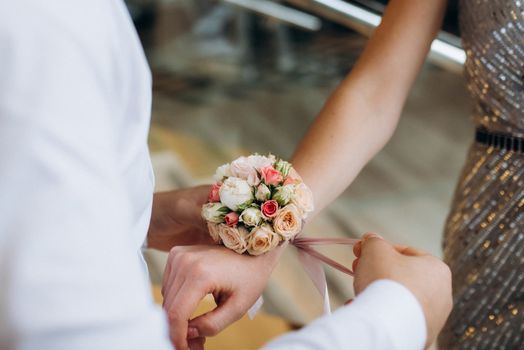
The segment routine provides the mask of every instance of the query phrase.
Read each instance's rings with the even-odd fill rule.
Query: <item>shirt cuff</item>
[[[378,322],[389,337],[393,349],[423,349],[425,345],[427,337],[427,330],[425,317],[422,307],[412,292],[400,283],[390,280],[379,280],[372,283],[346,308],[347,312],[358,313],[373,319],[373,322]]]

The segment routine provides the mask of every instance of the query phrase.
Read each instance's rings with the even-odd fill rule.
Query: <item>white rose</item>
[[[224,224],[220,224],[218,227],[218,232],[221,239],[225,247],[234,251],[239,254],[243,254],[247,248],[247,239],[249,232],[245,228],[241,226],[235,227],[230,227]]]
[[[252,187],[244,180],[234,177],[230,177],[225,180],[219,191],[221,202],[233,211],[237,211],[239,207],[251,204],[254,199]]]
[[[274,232],[269,225],[262,225],[264,226],[257,227],[252,230],[248,240],[247,249],[248,253],[255,256],[263,254],[271,250],[276,247],[280,243],[280,239],[279,235]]]
[[[271,194],[271,192],[267,185],[263,184],[260,184],[258,187],[255,195],[256,199],[262,202],[268,200]]]
[[[223,222],[225,216],[229,210],[221,203],[207,203],[203,205],[201,213],[202,217],[208,222],[219,223]]]
[[[276,160],[274,155],[265,156],[254,154],[256,155],[251,155],[247,157],[247,161],[257,170],[259,171],[263,168],[267,166],[270,166],[274,164]]]
[[[207,224],[208,230],[210,234],[211,237],[215,243],[220,244],[221,242],[221,240],[219,234],[219,224],[208,222]]]
[[[301,231],[302,227],[302,220],[301,215],[297,207],[292,204],[290,204],[279,210],[273,220],[273,228],[275,232],[282,236],[282,237],[286,241],[291,239]]]
[[[231,163],[230,169],[232,176],[242,179],[247,181],[250,186],[257,186],[261,181],[256,169],[252,166],[246,157],[240,157]]]
[[[223,181],[225,177],[229,177],[232,176],[231,170],[229,164],[225,164],[219,167],[218,167],[214,176],[215,183],[216,182],[221,182]]]
[[[246,225],[251,226],[255,226],[259,225],[262,220],[262,215],[261,211],[257,208],[251,207],[249,207],[242,212],[240,216],[239,221],[244,223]]]
[[[293,184],[290,184],[279,187],[273,196],[273,199],[277,201],[278,202],[280,206],[284,206],[288,204],[294,197],[295,187]]]
[[[303,219],[307,218],[308,214],[314,210],[314,202],[313,195],[311,191],[304,183],[299,183],[301,184],[296,185],[294,195],[291,203],[295,205],[299,210]]]

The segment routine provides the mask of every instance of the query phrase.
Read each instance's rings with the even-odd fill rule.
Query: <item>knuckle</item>
[[[178,268],[182,267],[191,266],[192,260],[191,256],[189,253],[180,251],[174,256],[173,261],[173,265]]]
[[[207,278],[209,273],[208,268],[206,264],[200,261],[199,261],[193,264],[193,266],[192,271],[195,276],[196,277],[200,279],[205,279]]]
[[[174,257],[181,253],[182,249],[182,247],[177,246],[173,246],[175,247],[172,247],[169,253],[170,256],[173,257]]]
[[[167,311],[167,317],[169,321],[169,323],[176,323],[180,321],[181,320],[181,316],[180,315],[176,309],[172,309]]]

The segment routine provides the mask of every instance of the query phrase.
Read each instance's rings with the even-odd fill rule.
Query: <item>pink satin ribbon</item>
[[[326,278],[322,263],[326,264],[350,276],[354,275],[353,271],[345,266],[315,250],[312,246],[325,245],[331,245],[335,244],[340,245],[348,245],[352,246],[357,243],[360,239],[342,238],[309,238],[298,235],[291,242],[298,250],[298,257],[304,268],[304,269],[323,298],[323,308],[324,314],[330,314],[331,312],[330,302]]]
[[[298,249],[298,257],[304,269],[323,298],[323,310],[324,314],[331,314],[331,309],[326,277],[322,264],[322,262],[350,276],[354,275],[353,271],[345,266],[315,250],[312,246],[329,245],[346,245],[353,246],[361,239],[341,238],[310,238],[297,235],[290,243]],[[249,319],[253,319],[263,304],[263,299],[261,295],[257,300],[253,306],[248,311]]]

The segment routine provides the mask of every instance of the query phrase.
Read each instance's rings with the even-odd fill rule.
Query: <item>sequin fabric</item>
[[[524,349],[524,153],[501,150],[479,144],[472,144],[456,190],[452,207],[445,226],[444,245],[444,256],[453,273],[454,309],[439,339],[439,349]],[[484,126],[488,131],[507,133],[520,137],[524,137],[524,0],[460,0],[459,11],[462,40],[467,56],[465,71],[468,87],[475,104],[473,118],[477,127]]]

